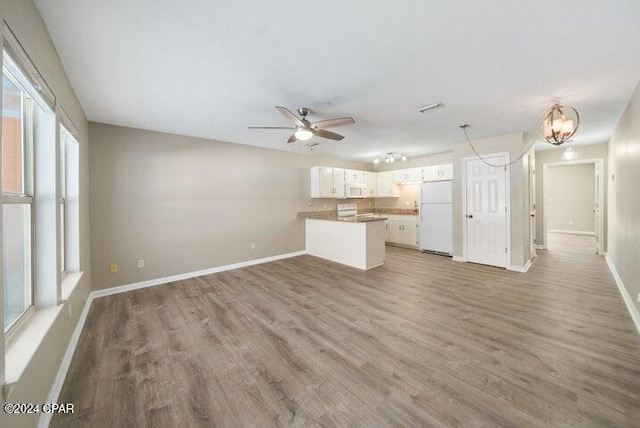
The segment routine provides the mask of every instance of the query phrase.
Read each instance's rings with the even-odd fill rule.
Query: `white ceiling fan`
[[[338,141],[342,140],[345,136],[326,130],[327,128],[331,128],[350,125],[355,123],[354,119],[350,117],[339,118],[323,120],[315,122],[310,122],[306,119],[307,115],[311,113],[311,109],[306,107],[302,107],[297,110],[301,117],[299,117],[286,108],[281,106],[274,106],[289,122],[296,126],[290,127],[258,127],[250,126],[249,129],[291,129],[296,131],[288,138],[287,143],[292,143],[298,140],[305,141],[310,139],[314,136],[325,138]]]

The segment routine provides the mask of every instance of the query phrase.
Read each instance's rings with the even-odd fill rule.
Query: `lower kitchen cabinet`
[[[417,216],[405,215],[389,215],[387,222],[387,237],[386,242],[392,244],[396,244],[418,248],[419,243],[418,222]]]

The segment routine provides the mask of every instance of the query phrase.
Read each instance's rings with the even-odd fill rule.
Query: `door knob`
[[[467,215],[468,218],[473,218],[473,215]]]

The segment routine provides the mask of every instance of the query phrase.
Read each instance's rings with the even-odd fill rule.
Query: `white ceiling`
[[[295,150],[295,144],[286,145],[289,130],[248,130],[247,125],[287,126],[287,122],[273,107],[278,104],[293,110],[304,105],[314,110],[313,120],[352,115],[357,124],[332,130],[346,136],[342,142],[318,139],[320,152],[366,162],[382,152],[399,151],[415,156],[451,150],[451,145],[464,139],[458,125],[468,122],[472,139],[517,131],[534,132],[555,98],[580,110],[584,122],[574,139],[577,145],[604,142],[608,138],[640,77],[640,0],[454,1],[278,0],[213,1],[209,0],[35,0],[89,120],[284,150]],[[424,115],[417,113],[417,107],[439,101],[448,107]],[[307,151],[301,141],[297,150]]]

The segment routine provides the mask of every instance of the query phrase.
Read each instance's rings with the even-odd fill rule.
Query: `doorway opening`
[[[571,254],[603,254],[603,231],[604,227],[603,208],[604,202],[603,163],[602,159],[558,162],[545,164],[543,172],[544,204],[543,230],[545,239],[544,246],[550,251],[561,252]]]

